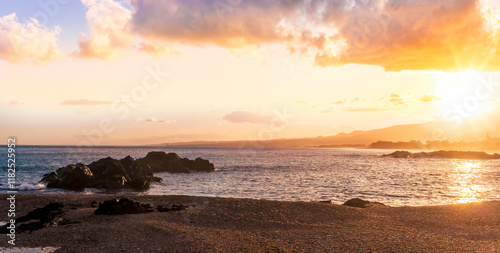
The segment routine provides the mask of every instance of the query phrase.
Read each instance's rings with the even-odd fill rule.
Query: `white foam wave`
[[[22,183],[18,188],[19,191],[25,191],[34,190],[38,190],[46,188],[46,185],[44,184],[37,184],[35,185],[26,183]]]

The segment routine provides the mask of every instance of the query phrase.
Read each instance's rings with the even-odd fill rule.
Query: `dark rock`
[[[127,198],[123,198],[119,199],[107,200],[99,204],[99,208],[94,211],[94,214],[99,215],[107,214],[110,215],[133,214],[152,212],[152,205],[148,204],[143,204],[130,200]]]
[[[191,160],[186,158],[180,158],[177,154],[173,153],[167,153],[160,151],[154,151],[148,153],[145,157],[137,160],[138,162],[149,165],[153,172],[159,172],[182,173],[188,173],[194,171],[201,171],[210,172],[215,170],[214,165],[207,160],[200,158],[196,158],[195,160]]]
[[[386,206],[385,204],[377,202],[373,202],[364,200],[358,198],[354,198],[345,202],[343,205],[354,207],[365,208],[377,205],[382,206]]]
[[[41,229],[47,226],[53,226],[55,223],[57,226],[58,222],[61,218],[56,218],[59,216],[64,214],[63,203],[50,203],[42,208],[37,208],[25,215],[16,219],[16,223],[20,224],[15,232],[20,233],[27,231],[31,232],[37,230]],[[0,229],[2,233],[7,233],[7,224]],[[28,222],[30,223],[23,223]]]
[[[61,214],[64,212],[63,205],[64,204],[56,202],[54,203],[50,203],[45,206],[41,208],[37,208],[25,215],[16,219],[16,222],[24,222],[32,220],[39,220],[44,223],[46,223],[52,221],[56,216]]]
[[[127,182],[132,179],[128,172],[131,170],[130,159],[134,160],[128,156],[122,160],[126,160],[128,171],[122,162],[122,161],[107,157],[108,158],[101,159],[88,165],[95,177],[94,187],[111,189],[124,187]],[[145,171],[134,172],[134,175],[141,174]]]
[[[161,205],[158,205],[157,208],[158,211],[161,212],[168,212],[171,210],[167,207],[165,207]]]
[[[16,232],[18,233],[22,233],[26,231],[29,231],[29,233],[46,227],[46,225],[41,222],[29,222],[31,223],[27,223],[19,225],[19,227]]]
[[[216,170],[215,169],[214,165],[207,160],[197,157],[195,160],[190,160],[186,158],[182,158],[180,161],[180,162],[183,166],[187,167],[189,171],[204,171],[208,172]]]
[[[50,173],[44,174],[40,182],[45,183],[48,188],[57,188],[59,185],[61,181],[61,180],[54,171]]]
[[[407,151],[396,151],[390,154],[383,155],[383,157],[387,157],[400,158],[408,158],[412,157],[412,153]]]
[[[97,206],[97,202],[96,201],[92,201],[91,203],[91,207],[94,208],[98,207]]]
[[[160,151],[152,151],[147,154],[145,158],[138,159],[139,162],[150,166],[153,172],[161,172],[182,173],[190,173],[188,167],[180,163],[181,158],[177,154],[173,153],[167,153]]]
[[[58,188],[72,189],[76,190],[80,190],[85,188],[87,184],[93,180],[93,175],[90,169],[86,166],[80,163],[74,165],[69,165],[65,167],[59,168],[56,172],[57,175],[61,180],[58,186]]]
[[[70,165],[58,169],[55,173],[45,174],[41,181],[47,184],[48,188],[62,188],[76,190],[92,187],[96,188],[117,189],[125,187],[129,187],[141,190],[146,189],[150,187],[151,182],[161,182],[161,178],[154,177],[150,167],[146,164],[139,163],[129,156],[121,160],[117,160],[110,157],[101,159],[86,166],[82,164]]]
[[[153,175],[154,172],[188,173],[194,171],[215,171],[214,165],[207,160],[200,158],[194,160],[190,160],[186,158],[180,158],[176,153],[156,152],[149,152],[146,157],[135,160],[129,156],[119,160],[114,159],[110,157],[104,158],[86,165],[80,163],[75,165],[70,165],[60,168],[55,172],[44,175],[40,182],[46,183],[48,188],[62,188],[76,190],[80,190],[86,188],[96,188],[117,189],[127,187],[139,190],[144,190],[149,188],[153,182],[161,182],[162,179]]]
[[[186,206],[182,204],[178,204],[180,205],[172,205],[171,208],[172,211],[181,211],[186,209],[190,206]]]
[[[160,212],[179,211],[186,210],[189,206],[181,204],[177,205],[172,205],[170,208],[162,206],[162,205],[157,206],[156,210],[157,209]]]
[[[151,182],[162,182],[163,181],[162,178],[153,176],[152,178],[151,176]]]
[[[446,151],[440,150],[442,151],[426,152],[413,153],[406,151],[396,151],[390,154],[383,155],[384,157],[403,158],[441,158],[464,159],[500,159],[500,154],[489,154],[485,152],[467,151]]]
[[[146,189],[150,187],[151,181],[152,180],[148,180],[142,177],[137,177],[139,178],[135,178],[128,182],[128,184],[131,188],[138,189]]]

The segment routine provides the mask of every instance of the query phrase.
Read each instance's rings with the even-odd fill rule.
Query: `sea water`
[[[474,160],[427,158],[414,159],[381,157],[394,150],[344,149],[287,148],[252,149],[230,148],[112,147],[94,147],[90,149],[79,149],[74,147],[54,146],[17,146],[16,151],[16,187],[19,192],[92,194],[97,193],[122,193],[168,195],[186,195],[260,199],[290,201],[316,201],[331,200],[335,203],[342,203],[351,198],[360,198],[395,206],[412,205],[410,206],[436,205],[494,200],[500,200],[500,160]],[[164,180],[160,183],[154,183],[149,190],[139,192],[128,189],[116,191],[109,191],[101,189],[88,189],[77,192],[59,189],[49,189],[39,182],[43,175],[66,165],[80,162],[86,164],[108,156],[119,159],[129,155],[135,158],[142,158],[150,151],[176,152],[179,156],[194,159],[198,157],[210,160],[218,170],[214,172],[181,173],[177,174],[164,172],[155,174]],[[1,193],[7,193],[7,147],[0,152],[0,163],[2,169],[0,173]]]

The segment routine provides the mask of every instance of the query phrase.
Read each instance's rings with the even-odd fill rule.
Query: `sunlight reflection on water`
[[[452,203],[463,203],[476,202],[485,200],[483,193],[488,190],[486,185],[484,185],[482,175],[483,166],[483,161],[457,161],[455,167],[455,172],[451,178],[450,187],[450,194],[456,198]]]

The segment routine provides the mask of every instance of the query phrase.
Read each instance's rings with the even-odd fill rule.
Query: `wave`
[[[46,188],[46,185],[44,184],[37,184],[35,185],[26,183],[22,183],[22,184],[18,186],[17,190],[22,191],[38,190]]]

